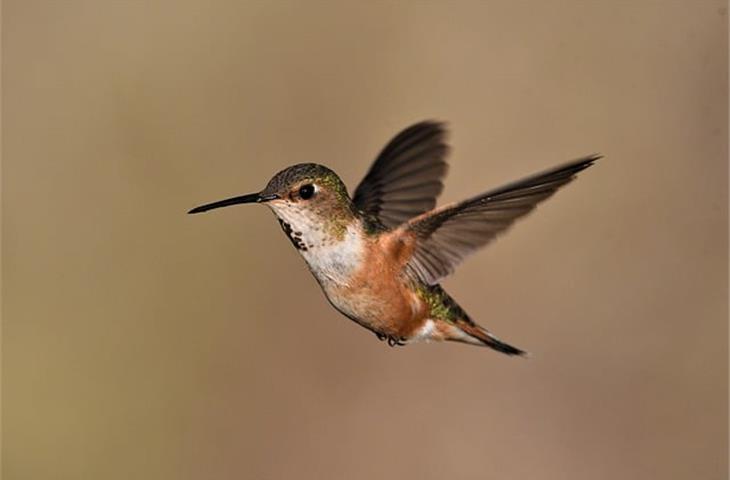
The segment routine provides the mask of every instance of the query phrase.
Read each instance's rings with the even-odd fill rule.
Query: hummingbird
[[[273,211],[285,233],[303,258],[332,306],[341,313],[392,346],[431,341],[450,341],[489,347],[506,355],[525,355],[525,351],[502,341],[470,317],[439,284],[469,255],[489,243],[567,183],[602,156],[596,154],[584,157],[461,201],[435,208],[448,167],[446,160],[449,150],[445,125],[435,121],[424,121],[406,128],[385,145],[351,198],[344,183],[332,169],[316,163],[296,164],[276,173],[261,192],[234,197],[199,206],[187,212],[193,214],[239,204],[256,203],[265,205]]]

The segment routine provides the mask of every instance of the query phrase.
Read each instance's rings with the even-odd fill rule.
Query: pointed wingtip
[[[576,174],[592,166],[599,160],[604,157],[602,154],[596,153],[571,161],[547,171],[528,177],[530,179],[552,176],[566,176],[571,179],[575,177]]]
[[[601,159],[604,158],[604,155],[599,153],[594,153],[590,155],[583,158],[583,162],[582,163],[586,166],[583,168],[587,168],[591,166]]]
[[[578,173],[578,172],[587,168],[591,166],[596,162],[604,157],[601,153],[594,153],[593,154],[580,158],[569,163],[564,168],[574,170],[574,173]]]

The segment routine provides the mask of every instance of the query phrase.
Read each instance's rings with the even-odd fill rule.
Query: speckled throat
[[[361,221],[356,215],[339,212],[330,212],[329,216],[316,209],[305,208],[299,205],[271,202],[269,205],[276,215],[283,230],[295,247],[304,258],[313,274],[324,287],[333,282],[339,285],[346,285],[351,275],[361,263],[364,251],[365,235]]]

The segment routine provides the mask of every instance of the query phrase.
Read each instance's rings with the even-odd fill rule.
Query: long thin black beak
[[[193,214],[205,212],[210,210],[224,207],[238,204],[251,203],[259,203],[269,201],[278,198],[278,195],[272,194],[264,195],[260,193],[253,194],[249,194],[235,197],[207,204],[196,207],[190,210],[187,214]]]

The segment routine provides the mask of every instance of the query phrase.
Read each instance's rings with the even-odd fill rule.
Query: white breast
[[[309,211],[284,204],[284,205],[271,206],[289,236],[326,292],[333,287],[346,286],[352,274],[361,264],[363,258],[364,242],[361,229],[354,223],[347,227],[341,238],[337,238],[327,226],[323,224],[322,219],[315,216]]]
[[[347,228],[341,241],[328,241],[307,243],[307,250],[299,250],[315,276],[327,291],[327,286],[346,286],[351,276],[362,264],[364,244],[360,231],[353,226]]]

